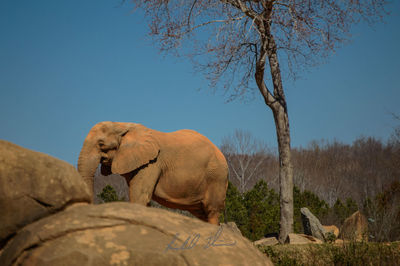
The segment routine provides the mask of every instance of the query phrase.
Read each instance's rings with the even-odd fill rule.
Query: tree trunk
[[[282,244],[287,241],[288,234],[293,232],[293,170],[291,160],[290,133],[289,120],[287,110],[285,107],[275,101],[274,104],[267,104],[272,109],[274,118],[278,142],[279,160],[279,165],[280,209],[280,223],[279,242]]]
[[[288,234],[293,232],[293,171],[291,161],[290,135],[288,115],[285,109],[280,106],[277,110],[273,110],[278,142],[280,170],[279,171],[280,193],[280,223],[279,242],[284,244],[287,240]]]
[[[232,5],[240,10],[252,19],[256,27],[260,37],[260,44],[255,55],[256,61],[255,80],[267,106],[269,106],[273,112],[277,135],[279,152],[280,172],[279,176],[280,180],[280,224],[279,243],[287,242],[288,234],[293,231],[293,173],[291,161],[290,136],[289,121],[286,101],[282,83],[281,73],[278,60],[276,43],[271,32],[271,18],[273,10],[274,1],[262,1],[264,12],[258,13],[249,8],[241,1],[227,1]],[[270,72],[273,85],[273,94],[269,91],[264,81],[265,69],[267,57],[269,61]]]
[[[291,161],[290,132],[289,121],[287,107],[281,79],[281,75],[274,42],[272,36],[270,36],[269,43],[271,47],[267,50],[272,79],[274,87],[274,94],[273,96],[275,100],[273,103],[268,105],[272,110],[274,117],[278,143],[279,157],[279,162],[280,166],[279,171],[280,197],[280,225],[279,242],[282,244],[287,241],[288,234],[293,232],[293,171]]]
[[[259,89],[264,98],[266,105],[270,107],[273,113],[278,141],[279,158],[280,168],[279,174],[280,194],[280,223],[279,242],[282,244],[286,242],[289,233],[293,232],[293,173],[291,161],[290,134],[289,122],[287,106],[284,92],[282,82],[280,69],[277,54],[277,49],[276,44],[270,30],[270,26],[267,21],[258,24],[261,35],[261,45],[257,62],[255,76],[256,82]],[[264,81],[265,67],[267,57],[269,61],[270,72],[273,85],[273,95],[268,89]]]

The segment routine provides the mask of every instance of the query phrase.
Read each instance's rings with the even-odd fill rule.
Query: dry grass
[[[400,265],[400,242],[384,243],[350,242],[339,244],[325,244],[317,245],[313,244],[305,245],[282,245],[263,247],[258,247],[262,252],[269,256],[275,265],[361,265]]]

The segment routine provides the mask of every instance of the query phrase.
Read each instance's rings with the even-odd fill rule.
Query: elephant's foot
[[[219,218],[217,217],[210,217],[209,216],[208,221],[210,224],[219,225]]]
[[[219,219],[220,213],[218,212],[212,212],[208,214],[207,220],[210,224],[219,225]]]
[[[189,210],[190,214],[191,213],[202,221],[210,223],[210,224],[219,225],[219,218],[220,212],[218,211],[214,211],[208,212],[208,215],[204,209],[198,209],[196,210]]]

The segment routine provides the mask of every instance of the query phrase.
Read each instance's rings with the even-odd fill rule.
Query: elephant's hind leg
[[[213,205],[211,204],[209,204],[204,206],[205,218],[205,220],[211,224],[219,225],[219,218],[221,210],[221,208]]]
[[[208,221],[206,213],[205,213],[203,208],[199,209],[191,210],[187,210],[193,215],[199,219],[202,220],[206,222]]]
[[[225,196],[226,191],[214,191],[217,189],[209,189],[206,194],[206,196],[203,203],[205,216],[206,216],[206,221],[207,221],[212,224],[219,225],[219,217],[222,210],[224,209],[225,205],[225,200],[226,194]]]
[[[205,212],[207,221],[212,224],[219,225],[219,219],[220,213],[224,210],[225,206],[226,191],[228,183],[227,178],[209,178],[215,181],[209,184],[203,201],[204,211]],[[228,175],[222,172],[220,176],[226,176]]]
[[[190,210],[188,210],[190,213],[199,219],[205,222],[208,222],[212,224],[219,225],[219,216],[220,212],[219,211],[215,212],[208,212],[206,211],[206,207],[202,207],[202,209]]]

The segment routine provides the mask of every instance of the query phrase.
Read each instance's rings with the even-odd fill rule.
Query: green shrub
[[[270,258],[274,264],[275,265],[289,266],[293,266],[302,265],[301,262],[301,254],[294,249],[288,248],[283,253],[281,249],[277,248],[277,246],[269,246],[261,247],[263,246],[258,246],[258,248]],[[290,246],[284,245],[288,247]]]
[[[337,239],[335,234],[332,232],[327,232],[325,236],[326,240],[326,242],[330,243],[334,243],[336,239]]]
[[[120,199],[117,194],[114,188],[110,185],[106,185],[103,189],[101,193],[97,194],[97,197],[102,200],[102,204],[103,203],[118,201],[125,201],[124,197]]]

